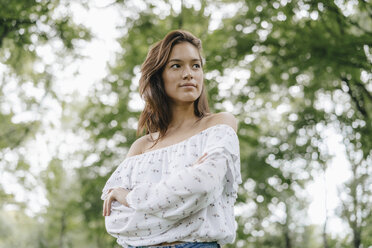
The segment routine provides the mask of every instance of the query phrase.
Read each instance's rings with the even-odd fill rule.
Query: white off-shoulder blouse
[[[240,165],[239,140],[233,128],[224,124],[219,124],[208,128],[189,138],[176,144],[127,158],[121,163],[108,180],[103,190],[101,198],[105,199],[110,189],[120,187],[131,191],[127,196],[128,208],[116,201],[112,203],[110,216],[105,217],[106,228],[109,234],[117,238],[117,242],[123,247],[134,246],[145,246],[168,242],[182,241],[187,242],[209,242],[216,241],[221,245],[235,242],[237,224],[234,215],[234,204],[236,200],[238,186],[241,182]],[[204,153],[208,153],[205,159],[201,164],[194,164]]]

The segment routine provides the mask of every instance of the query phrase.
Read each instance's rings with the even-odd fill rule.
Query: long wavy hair
[[[145,102],[145,106],[140,116],[137,132],[137,135],[143,134],[144,130],[146,134],[156,132],[160,132],[153,146],[165,135],[172,118],[170,99],[166,94],[162,77],[162,73],[171,53],[173,47],[177,44],[184,42],[188,42],[193,45],[198,49],[202,67],[203,67],[203,61],[201,57],[202,48],[200,39],[188,32],[183,30],[176,30],[169,33],[161,40],[151,47],[141,68],[142,74],[139,83],[139,91],[141,96]],[[198,99],[194,101],[194,115],[200,119],[209,114],[209,108],[205,86],[203,80],[203,84],[201,94]]]

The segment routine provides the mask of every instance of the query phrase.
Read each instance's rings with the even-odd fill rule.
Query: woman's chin
[[[185,103],[192,103],[196,101],[200,96],[199,94],[184,94],[181,96],[179,96],[175,98],[173,98],[174,102]]]

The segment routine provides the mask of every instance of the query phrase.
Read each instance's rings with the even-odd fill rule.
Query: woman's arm
[[[174,217],[178,215],[184,216],[195,212],[207,206],[214,201],[213,191],[222,191],[222,180],[229,164],[229,153],[228,148],[225,152],[221,147],[235,142],[228,142],[221,137],[210,135],[212,136],[209,140],[210,145],[207,144],[207,149],[203,156],[196,161],[193,166],[177,172],[165,181],[156,184],[144,183],[137,185],[134,193],[129,196],[136,196],[136,202],[132,199],[131,206],[127,203],[127,196],[131,191],[121,188],[116,188],[111,190],[104,202],[103,211],[104,216],[110,215],[111,202],[116,201],[127,207],[134,207],[136,210],[140,210],[149,213],[157,213],[159,217]],[[214,115],[209,121],[209,125],[224,124],[231,127],[236,131],[237,125],[235,117],[228,113],[220,113]],[[128,157],[140,154],[142,147],[144,147],[146,140],[145,136],[133,143],[128,153]],[[219,144],[219,149],[211,150],[208,155],[208,149],[216,145]],[[171,213],[172,209],[168,208],[172,203],[177,209]],[[230,138],[236,136],[235,132],[231,132]],[[204,164],[204,166],[198,169],[191,167],[197,167]],[[237,147],[237,154],[239,154],[239,147]],[[155,197],[154,201],[150,200]]]
[[[104,198],[103,209],[103,216],[108,216],[110,215],[111,205],[113,201],[117,201],[123,205],[127,207],[128,207],[128,202],[127,204],[126,197],[127,195],[130,191],[121,187],[115,187],[117,188],[113,188],[108,191],[106,197]],[[136,140],[131,146],[127,154],[126,158],[137,155],[141,154],[146,144],[147,136],[147,135]]]
[[[233,171],[236,161],[239,157],[239,148],[238,139],[234,130],[226,125],[223,125],[208,133],[208,135],[203,153],[207,155],[201,159],[195,165],[176,171],[168,177],[163,179],[157,183],[143,183],[136,185],[133,189],[127,196],[127,201],[130,207],[136,210],[168,219],[181,219],[194,213],[214,202],[222,194],[224,186],[224,179],[228,170]]]

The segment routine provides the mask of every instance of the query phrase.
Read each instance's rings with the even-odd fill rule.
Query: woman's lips
[[[181,85],[181,87],[186,87],[188,88],[191,87],[189,88],[194,87],[196,88],[196,85],[195,85],[191,83],[189,83]]]

